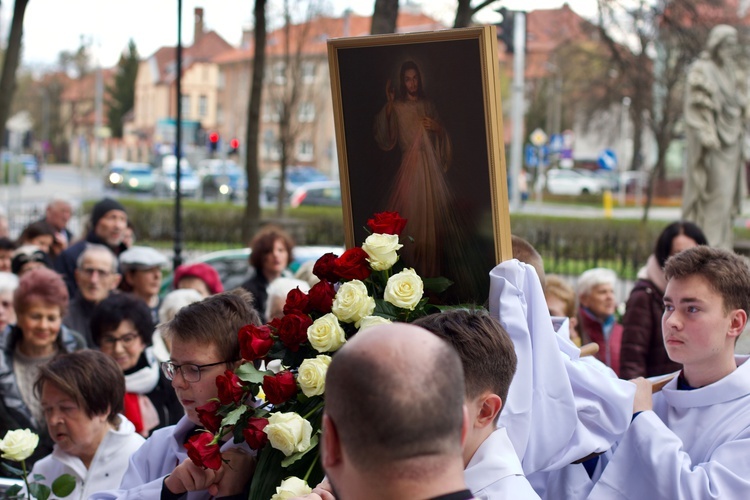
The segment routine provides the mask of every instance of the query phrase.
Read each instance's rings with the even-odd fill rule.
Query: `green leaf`
[[[313,450],[317,451],[317,446],[319,438],[317,434],[312,436],[310,440],[310,445],[308,449],[304,451],[293,454],[281,461],[281,467],[287,467],[295,462],[304,456],[304,455]]]
[[[425,290],[428,290],[436,293],[440,293],[448,289],[454,283],[451,281],[444,277],[434,277],[430,278],[423,278],[423,286]]]
[[[263,377],[267,375],[273,375],[273,373],[269,371],[260,371],[255,368],[252,363],[244,363],[235,370],[235,373],[242,381],[257,384],[261,384],[263,381]]]
[[[223,419],[221,423],[222,427],[235,425],[239,420],[242,415],[247,411],[248,407],[246,405],[242,405],[237,408],[233,410]]]
[[[35,474],[32,476],[34,481],[38,482],[46,480],[45,479],[45,477],[43,475],[39,474]]]
[[[71,494],[76,487],[76,483],[75,479],[72,475],[68,474],[63,474],[55,479],[52,485],[52,492],[58,497],[65,497]]]
[[[5,497],[8,498],[14,498],[18,496],[22,489],[21,485],[16,484],[12,486],[5,491]]]
[[[383,299],[375,299],[376,305],[373,314],[379,316],[392,320],[397,320],[402,311],[401,309],[387,302]]]
[[[3,468],[4,469],[11,474],[18,477],[23,477],[24,474],[22,470],[14,467],[4,462],[0,462],[0,466],[1,464]]]
[[[51,491],[49,487],[43,484],[37,483],[29,483],[29,493],[37,500],[48,500],[50,495]]]

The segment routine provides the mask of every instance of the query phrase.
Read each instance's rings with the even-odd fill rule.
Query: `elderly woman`
[[[254,298],[254,306],[259,313],[263,322],[267,321],[265,313],[268,294],[267,290],[270,283],[283,275],[292,259],[293,242],[290,236],[280,228],[274,227],[269,227],[256,234],[251,243],[250,265],[254,268],[255,272],[254,276],[241,285],[242,287],[252,293]]]
[[[616,321],[615,314],[617,303],[615,298],[614,289],[617,279],[616,273],[610,269],[602,268],[593,268],[582,273],[577,282],[576,291],[579,304],[579,325],[582,344],[596,342],[599,347],[597,358],[615,371],[619,377],[620,351],[623,327]]]
[[[136,433],[133,424],[121,414],[125,384],[121,370],[111,358],[100,352],[91,350],[84,350],[73,353],[60,355],[40,368],[40,373],[35,385],[35,389],[40,398],[49,434],[55,443],[52,454],[38,461],[32,469],[32,474],[41,474],[45,478],[41,483],[51,486],[52,482],[62,474],[71,474],[75,479],[76,485],[69,499],[85,499],[95,492],[118,488],[129,463],[129,456],[143,444],[144,439]]]
[[[181,288],[172,291],[165,296],[159,308],[159,325],[154,333],[152,337],[153,349],[154,354],[159,362],[169,361],[170,356],[171,346],[169,339],[162,335],[162,326],[172,320],[181,309],[193,303],[203,300],[204,296],[199,292],[192,288]]]
[[[21,279],[14,293],[14,306],[18,321],[0,340],[0,424],[0,435],[11,429],[29,428],[40,435],[40,443],[27,464],[50,453],[53,444],[46,432],[42,408],[33,388],[41,366],[45,364],[58,354],[77,350],[85,347],[85,342],[81,336],[61,324],[68,305],[67,289],[61,277],[52,270],[42,268],[27,272]]]
[[[115,360],[125,375],[124,414],[135,426],[136,432],[146,437],[156,429],[174,424],[185,414],[169,381],[164,377],[151,347],[151,342],[154,326],[149,308],[141,299],[129,294],[116,294],[107,298],[97,305],[92,314],[91,323],[92,339],[101,351]]]
[[[35,245],[25,245],[16,249],[12,255],[11,264],[11,271],[19,277],[31,270],[45,267],[50,269],[52,265],[49,255]]]

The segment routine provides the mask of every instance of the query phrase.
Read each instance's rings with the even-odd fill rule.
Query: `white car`
[[[546,188],[550,194],[559,195],[571,195],[600,194],[609,187],[608,180],[604,178],[584,173],[578,170],[562,169],[550,169],[546,174]]]

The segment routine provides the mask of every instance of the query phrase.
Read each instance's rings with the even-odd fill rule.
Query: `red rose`
[[[269,327],[273,329],[278,333],[278,331],[281,325],[281,318],[277,317],[267,323],[268,327]]]
[[[407,222],[407,220],[401,217],[398,212],[383,212],[374,214],[373,218],[368,220],[367,225],[373,233],[400,235],[404,228]]]
[[[317,260],[313,268],[313,274],[323,281],[337,282],[340,278],[335,271],[335,262],[338,257],[332,253],[326,253]]]
[[[240,329],[238,336],[239,338],[240,350],[242,358],[251,361],[265,357],[268,352],[272,347],[274,342],[271,336],[270,328],[267,326],[258,327],[253,325],[246,325]]]
[[[260,450],[268,441],[268,436],[263,430],[268,424],[268,420],[265,418],[259,418],[251,417],[248,421],[245,429],[243,429],[243,435],[250,448],[254,450]]]
[[[287,296],[283,310],[283,314],[287,315],[295,312],[300,313],[308,313],[308,305],[309,301],[308,296],[297,287],[296,289],[290,290]]]
[[[361,247],[354,247],[345,251],[340,258],[335,259],[335,271],[340,277],[346,280],[363,280],[370,276],[371,269],[367,260],[368,256],[366,252]]]
[[[289,371],[284,371],[272,376],[264,376],[262,386],[266,397],[266,401],[272,404],[277,405],[284,403],[297,394],[297,386],[293,374]]]
[[[214,437],[210,432],[200,432],[190,438],[188,442],[184,445],[187,450],[188,457],[197,465],[206,468],[217,470],[222,466],[222,461],[219,444],[210,444]]]
[[[311,288],[309,294],[309,306],[311,311],[316,311],[325,314],[330,313],[332,309],[332,304],[335,297],[335,290],[332,284],[327,281],[320,281]]]
[[[202,425],[209,431],[215,434],[220,430],[222,418],[218,413],[220,405],[219,401],[212,401],[195,409]]]
[[[294,312],[286,315],[282,317],[278,329],[278,336],[285,346],[294,352],[297,352],[301,343],[307,341],[307,330],[313,323],[312,319],[307,315]]]
[[[216,383],[218,390],[218,398],[222,405],[228,405],[234,403],[239,403],[242,401],[244,394],[244,388],[242,382],[236,374],[230,370],[226,370],[224,374],[216,377]]]

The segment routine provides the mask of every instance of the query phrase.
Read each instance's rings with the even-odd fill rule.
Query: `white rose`
[[[389,324],[392,322],[385,318],[378,316],[367,316],[362,318],[359,324],[359,332],[366,328],[378,325],[385,324]]]
[[[285,456],[290,456],[296,452],[305,452],[310,446],[310,442],[312,431],[312,427],[310,423],[299,415],[295,413],[274,413],[268,419],[269,423],[263,430],[268,436],[269,441],[272,447],[284,453]]]
[[[307,337],[312,347],[319,352],[332,352],[338,350],[346,341],[345,333],[336,316],[332,313],[328,313],[314,321],[307,331]]]
[[[331,357],[326,355],[319,355],[313,359],[305,359],[299,367],[297,381],[304,394],[308,397],[322,395],[325,391],[325,383],[326,373],[331,361]]]
[[[397,250],[403,247],[399,242],[399,236],[395,235],[374,233],[368,236],[361,248],[368,254],[368,260],[373,270],[380,271],[390,269],[398,260]]]
[[[406,269],[389,278],[384,293],[384,300],[396,306],[404,309],[413,310],[422,298],[423,294],[423,284],[422,280],[413,269]]]
[[[0,450],[2,453],[2,458],[20,462],[32,455],[39,442],[39,436],[28,429],[9,430],[0,443]]]
[[[347,323],[355,323],[365,316],[371,315],[375,307],[375,302],[373,298],[369,296],[366,286],[360,280],[352,280],[341,285],[335,296],[332,307],[332,311],[340,321]]]
[[[281,482],[281,485],[276,488],[276,493],[271,498],[271,500],[287,500],[306,495],[312,493],[312,490],[307,483],[303,480],[293,476],[285,479]]]

